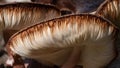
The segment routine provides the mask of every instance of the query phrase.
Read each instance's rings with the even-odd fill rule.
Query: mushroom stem
[[[61,68],[74,68],[78,62],[80,57],[80,52],[81,54],[80,49],[79,47],[75,47],[73,50],[73,51],[67,61],[68,62],[65,62]]]

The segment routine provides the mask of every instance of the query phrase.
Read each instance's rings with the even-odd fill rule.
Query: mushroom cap
[[[12,36],[9,40],[7,44],[7,49],[9,53],[14,54],[18,54],[18,55],[30,58],[36,59],[38,61],[43,62],[47,63],[46,62],[58,65],[62,65],[66,60],[69,56],[73,50],[74,47],[78,47],[82,49],[85,46],[98,45],[98,43],[100,44],[104,43],[108,43],[114,39],[115,39],[116,33],[118,30],[117,28],[108,21],[103,18],[102,18],[98,16],[87,14],[78,14],[76,15],[70,15],[57,18],[40,23],[37,24],[26,28],[21,30]],[[80,60],[78,64],[80,65],[81,61]]]
[[[119,24],[120,20],[120,1],[118,0],[107,0],[103,2],[96,11],[96,13],[94,14],[99,15],[109,20],[114,24],[119,27],[120,27],[120,22]]]
[[[18,30],[25,27],[29,26],[42,21],[47,20],[60,16],[60,10],[55,7],[56,6],[41,4],[35,3],[23,2],[25,3],[21,2],[21,3],[19,2],[17,3],[8,3],[1,5],[0,6],[0,22],[1,22],[0,26],[2,25],[4,29],[9,29]]]

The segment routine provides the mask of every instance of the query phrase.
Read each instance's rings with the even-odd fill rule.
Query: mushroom
[[[120,27],[120,1],[118,0],[106,0],[103,4],[102,3],[98,9],[97,9],[95,14],[98,15],[99,15],[109,20],[114,24],[119,27]]]
[[[52,4],[56,6],[57,7],[62,11],[64,10],[65,12],[65,10],[68,11],[72,11],[72,13],[90,13],[96,10],[99,6],[104,0],[96,0],[98,1],[94,0],[32,0],[32,2],[36,2],[48,4]]]
[[[41,22],[37,24],[26,28],[21,30],[13,35],[9,40],[6,45],[6,49],[10,57],[11,56],[15,59],[13,60],[18,60],[19,58],[19,61],[15,61],[15,63],[17,62],[21,62],[17,64],[22,64],[22,63],[21,55],[23,57],[31,58],[36,60],[39,62],[47,64],[54,64],[59,66],[63,66],[60,68],[69,68],[69,64],[71,66],[70,68],[75,66],[76,65],[83,65],[83,68],[98,68],[106,66],[108,64],[115,58],[116,54],[114,43],[116,39],[118,30],[115,26],[111,24],[112,23],[103,18],[95,15],[87,14],[79,14],[75,15],[71,15],[59,17],[54,19],[43,22]],[[73,61],[72,63],[69,61]]]
[[[36,3],[29,3],[25,2],[27,3],[11,3],[0,5],[0,49],[5,49],[2,47],[6,44],[3,42],[7,41],[10,36],[21,29],[26,27],[29,26],[30,26],[39,22],[40,22],[54,18],[60,16],[61,12],[60,14],[60,10],[53,6],[49,5],[40,4]],[[4,33],[4,38],[3,36]],[[5,41],[4,40],[5,38]]]
[[[14,31],[19,30],[26,27],[42,21],[47,20],[60,16],[60,12],[59,9],[58,9],[53,6],[40,4],[34,3],[14,3],[10,4],[0,5],[0,25],[1,27],[0,32],[6,30],[12,30]]]
[[[53,6],[41,4],[35,3],[14,3],[10,4],[0,5],[0,22],[5,25],[3,25],[4,27],[2,28],[7,29],[9,29],[18,30],[27,26],[33,25],[34,24],[38,22],[45,21],[43,20],[48,20],[54,18],[58,16],[60,16],[60,12],[59,9],[58,9]]]

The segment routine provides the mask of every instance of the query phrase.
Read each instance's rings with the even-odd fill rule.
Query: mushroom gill
[[[8,32],[8,30],[12,30],[14,31],[19,30],[28,26],[33,25],[36,23],[51,19],[56,17],[60,16],[60,10],[53,6],[49,5],[40,4],[34,3],[10,3],[8,4],[0,5],[0,32],[7,30]]]
[[[107,0],[102,4],[101,4],[99,8],[97,10],[95,14],[98,15],[99,15],[109,20],[114,24],[119,27],[120,27],[120,1],[118,0]]]
[[[60,12],[59,9],[55,8],[54,6],[41,4],[35,3],[12,3],[8,4],[0,5],[0,23],[3,24],[5,25],[3,25],[5,29],[11,29],[18,30],[27,26],[33,25],[34,24],[38,22],[45,21],[43,20],[48,20],[54,18],[58,16],[60,16]]]
[[[18,55],[30,58],[35,59],[40,62],[45,62],[53,64],[60,66],[63,65],[70,55],[75,47],[78,49],[80,49],[80,56],[77,64],[79,65],[83,65],[84,68],[98,68],[104,66],[106,66],[116,55],[116,53],[114,49],[114,42],[116,38],[118,29],[108,21],[101,17],[93,15],[87,14],[76,14],[78,15],[73,15],[65,16],[57,18],[43,22],[37,24],[26,28],[21,30],[12,36],[9,40],[6,47],[9,54],[9,55],[13,55],[13,56],[17,54]]]
[[[60,10],[53,6],[49,5],[35,3],[31,3],[25,2],[26,3],[21,2],[23,3],[9,3],[1,4],[0,7],[0,49],[4,49],[5,42],[7,42],[10,36],[16,32],[21,29],[35,24],[46,20],[52,19],[61,15]]]

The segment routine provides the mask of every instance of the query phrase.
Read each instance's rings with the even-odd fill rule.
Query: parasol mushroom
[[[93,15],[87,14],[76,14],[78,15],[73,15],[65,16],[57,18],[43,22],[37,24],[24,29],[23,29],[12,36],[9,40],[6,46],[7,51],[10,56],[13,56],[14,60],[18,60],[19,59],[19,61],[15,61],[16,64],[16,62],[20,62],[22,63],[21,57],[20,56],[31,58],[43,63],[48,64],[54,64],[60,66],[62,66],[62,68],[69,67],[69,65],[72,63],[68,61],[73,61],[71,66],[79,65],[83,65],[83,68],[99,68],[105,66],[111,62],[116,55],[116,52],[114,46],[114,42],[117,36],[118,29],[108,21],[105,19],[101,17]],[[17,57],[18,57],[20,58],[16,58]]]
[[[97,10],[95,14],[98,15],[99,15],[109,20],[114,24],[119,27],[120,27],[120,1],[118,0],[107,0],[102,4],[101,4],[99,8]]]

